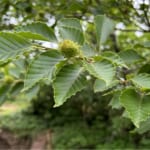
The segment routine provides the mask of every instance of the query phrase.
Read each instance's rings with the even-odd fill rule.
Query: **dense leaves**
[[[22,91],[25,91],[26,96],[32,98],[38,93],[41,85],[50,85],[53,87],[55,107],[61,106],[72,96],[83,89],[89,84],[93,86],[94,92],[100,92],[105,95],[111,94],[112,96],[110,104],[113,108],[120,109],[124,107],[128,118],[130,118],[136,127],[140,127],[140,123],[147,120],[149,117],[150,112],[149,111],[150,105],[148,92],[150,88],[150,76],[148,72],[144,73],[137,73],[141,71],[141,67],[144,63],[140,64],[145,58],[147,65],[149,60],[148,56],[149,52],[148,51],[142,52],[140,50],[126,49],[120,50],[118,47],[115,33],[111,34],[113,32],[115,24],[112,20],[104,15],[97,15],[92,21],[90,20],[85,23],[77,18],[63,18],[57,21],[55,28],[40,22],[36,22],[22,26],[17,27],[13,32],[0,32],[0,62],[5,66],[9,62],[15,65],[14,59],[23,58],[27,65],[22,67],[25,72],[11,73],[14,74],[13,80],[19,79],[18,84],[12,84],[12,80],[10,83],[13,88],[9,91],[16,94],[21,91],[24,81],[24,87]],[[0,87],[0,93],[1,101],[5,101],[7,85],[4,85]],[[7,69],[3,69],[4,76],[9,74]],[[109,45],[112,41],[115,43],[109,49]],[[49,45],[54,43],[53,48],[49,48]],[[46,41],[48,45],[45,46],[43,41]],[[90,38],[97,39],[92,41],[91,43]],[[143,47],[148,48],[147,44]],[[102,51],[98,51],[100,47]]]

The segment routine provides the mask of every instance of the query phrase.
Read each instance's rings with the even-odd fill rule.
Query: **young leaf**
[[[136,85],[141,88],[145,90],[150,89],[150,74],[144,73],[140,73],[142,74],[139,74],[132,78],[131,81]]]
[[[94,21],[95,23],[96,31],[97,39],[100,47],[100,44],[102,44],[106,41],[108,37],[112,32],[114,28],[115,25],[113,21],[105,16],[106,15],[100,15],[96,16]]]
[[[78,43],[80,45],[82,45],[84,42],[84,37],[81,25],[79,20],[78,19],[70,18],[63,18],[65,19],[61,19],[58,23],[58,26],[60,34],[62,38],[62,39],[66,40],[65,39],[71,40]]]
[[[18,27],[17,29],[16,27],[17,34],[18,34],[24,37],[24,38],[36,40],[41,40],[53,42],[57,41],[57,40],[52,28],[48,27],[46,24],[39,22],[35,22],[37,23],[34,23]]]
[[[47,81],[50,82],[52,77],[53,69],[54,69],[56,64],[57,64],[62,60],[64,59],[60,53],[56,51],[52,50],[54,51],[51,51],[43,53],[32,62],[28,70],[25,81],[24,82],[24,90],[27,90],[33,86],[38,82],[43,79],[49,80]]]
[[[142,96],[133,89],[128,89],[124,90],[124,91],[120,97],[120,101],[121,103],[128,113],[129,117],[133,122],[137,128],[139,127],[140,123],[141,122],[147,120],[150,116],[150,100],[149,102],[150,98],[150,95]]]
[[[101,80],[104,80],[106,82],[106,86],[108,86],[111,82],[113,78],[115,75],[115,68],[113,64],[110,61],[103,59],[92,63],[84,62],[84,66],[87,71],[92,75],[97,78]]]
[[[71,64],[63,67],[57,75],[56,78],[53,83],[54,93],[54,97],[55,103],[54,107],[57,107],[61,105],[69,98],[73,95],[77,94],[75,93],[83,89],[86,85],[86,79],[84,75],[83,74],[83,68],[82,68],[78,65]]]
[[[1,32],[0,35],[0,62],[5,62],[9,60],[14,59],[18,56],[21,55],[28,50],[29,50],[29,49],[32,45],[27,40],[22,37],[17,35],[14,33]]]

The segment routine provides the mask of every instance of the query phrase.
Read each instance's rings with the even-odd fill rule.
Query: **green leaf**
[[[1,32],[0,35],[0,62],[7,62],[9,60],[15,59],[16,57],[21,55],[25,52],[30,50],[30,48],[32,45],[27,40],[22,37],[15,34],[16,33]]]
[[[38,22],[34,23],[18,27],[17,29],[16,27],[17,34],[18,34],[24,37],[24,38],[36,40],[41,40],[53,42],[57,41],[56,37],[52,28],[48,27],[46,24]]]
[[[139,94],[141,93],[137,93],[134,89],[128,89],[124,90],[124,91],[120,97],[120,101],[121,103],[128,113],[129,117],[133,122],[137,128],[139,127],[140,123],[141,122],[147,120],[150,116],[150,97],[149,95],[143,96]]]
[[[130,64],[143,60],[143,57],[139,55],[136,51],[132,50],[127,50],[120,52],[119,55],[126,64]]]
[[[148,63],[149,64],[145,64],[142,66],[141,67],[138,72],[139,73],[146,73],[150,74],[150,64]]]
[[[144,42],[143,45],[144,47],[149,48],[150,46],[150,41],[146,41],[148,42]]]
[[[58,26],[60,34],[62,38],[62,39],[66,40],[65,39],[73,40],[72,41],[76,42],[81,45],[84,43],[84,37],[81,25],[79,20],[74,18],[63,18],[65,19],[61,19],[58,23]]]
[[[99,15],[97,16],[96,16],[94,21],[96,29],[96,34],[99,45],[105,43],[108,37],[113,31],[115,25],[113,21],[105,16],[106,15]]]
[[[18,78],[19,79],[22,74],[25,73],[25,59],[19,58],[21,59],[14,60],[13,62],[9,63],[8,68],[8,74],[13,77],[16,78]]]
[[[2,85],[0,88],[0,105],[4,103],[5,101],[6,99],[7,101],[8,92],[10,88],[10,85],[8,84],[4,84],[6,85]]]
[[[81,50],[85,56],[89,57],[93,56],[97,55],[96,54],[95,50],[91,47],[90,46],[89,44],[85,43],[84,44],[81,48]]]
[[[84,66],[87,71],[92,75],[97,78],[101,80],[104,80],[106,82],[106,86],[108,86],[111,82],[115,75],[115,67],[110,61],[103,59],[101,60],[99,60],[92,63],[84,62]]]
[[[30,66],[27,73],[26,78],[24,82],[24,90],[26,90],[30,88],[35,85],[35,84],[41,80],[47,80],[48,83],[51,82],[52,76],[53,71],[56,65],[57,64],[62,60],[64,59],[60,53],[54,50],[51,51],[43,53],[34,60],[33,61]]]
[[[71,64],[63,67],[57,75],[55,80],[54,81],[53,85],[54,91],[54,97],[55,103],[54,107],[57,107],[61,105],[69,98],[73,95],[77,94],[75,93],[83,89],[86,85],[86,79],[84,74],[83,76],[83,68],[82,68],[78,65]]]
[[[64,26],[74,28],[79,30],[82,31],[82,27],[79,20],[75,18],[64,18],[60,20],[58,26],[59,24],[59,27],[63,26],[62,27]]]
[[[109,51],[102,53],[102,57],[109,60],[113,63],[119,66],[125,66],[126,68],[126,66],[124,62],[120,57],[119,55],[113,52]]]
[[[24,84],[23,85],[23,81],[16,81],[18,82],[14,82],[11,87],[8,94],[9,94],[9,98],[12,99],[12,98],[15,99],[17,95],[18,96],[20,94]]]
[[[144,73],[140,73],[142,74],[139,74],[132,78],[131,81],[136,85],[144,90],[150,89],[150,74]]]
[[[117,109],[121,108],[120,99],[121,91],[116,91],[113,95],[113,96],[109,104],[109,106],[111,106],[114,110],[114,108]]]
[[[94,92],[100,92],[105,90],[106,88],[106,82],[104,80],[96,79],[96,81],[94,83]]]
[[[38,93],[40,89],[40,88],[39,84],[35,84],[34,86],[29,89],[25,92],[25,96],[28,100],[32,100],[33,98],[37,98],[38,97]]]
[[[142,134],[148,132],[150,129],[150,117],[149,119],[141,123],[139,128],[134,129],[132,132],[134,133],[135,132],[139,132],[137,133]]]
[[[106,85],[106,82],[104,80],[96,79],[94,83],[94,92],[101,92],[109,89],[113,87],[118,84],[118,81],[116,80],[112,81],[109,85]]]

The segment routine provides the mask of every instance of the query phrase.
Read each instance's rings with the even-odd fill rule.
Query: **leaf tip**
[[[55,108],[61,106],[63,104],[61,103],[55,103],[53,107]]]

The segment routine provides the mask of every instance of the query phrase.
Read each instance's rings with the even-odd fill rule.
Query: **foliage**
[[[1,84],[0,91],[0,99],[1,103],[13,96],[15,97],[18,93],[23,92],[30,99],[37,97],[39,91],[42,90],[43,85],[47,86],[52,86],[54,94],[55,107],[63,105],[70,98],[78,92],[84,89],[89,85],[93,88],[95,92],[110,96],[112,100],[109,104],[120,110],[124,109],[123,115],[131,120],[138,129],[144,122],[148,121],[150,116],[149,109],[149,102],[148,102],[150,86],[149,81],[149,33],[150,29],[149,12],[149,5],[143,0],[136,9],[134,1],[118,1],[114,0],[102,1],[97,0],[95,1],[86,0],[80,1],[69,1],[70,7],[66,10],[66,1],[49,1],[45,0],[41,2],[37,0],[31,1],[24,1],[16,0],[14,3],[10,0],[2,0],[1,4],[5,7],[1,9],[2,15],[0,16],[2,23],[2,29],[8,29],[12,29],[11,24],[7,25],[4,19],[7,11],[18,19],[21,13],[22,22],[17,22],[20,26],[10,31],[0,32],[0,61],[1,69],[0,80]],[[54,17],[54,23],[50,26],[39,21],[49,21],[46,17],[47,10],[49,17]],[[114,21],[121,22],[127,28],[123,29],[117,28]],[[143,34],[143,38],[137,38],[133,32]],[[31,22],[36,20],[36,22],[29,24],[26,22]],[[46,6],[43,10],[40,6]],[[67,44],[63,45],[61,44],[67,41]],[[55,43],[56,47],[50,45]],[[108,15],[98,15],[104,13]],[[48,41],[48,46],[44,45]]]
[[[17,113],[17,114],[2,116],[0,116],[0,118],[2,121],[0,123],[0,127],[4,129],[8,130],[15,134],[16,136],[23,137],[27,136],[30,137],[37,135],[37,133],[43,131],[45,128],[46,130],[45,124],[43,124],[43,120],[37,119],[37,117],[33,116],[28,116],[24,115],[21,113]],[[40,124],[40,126],[37,126],[37,124]]]
[[[20,96],[20,99],[18,99],[12,102],[13,101],[7,101],[0,109],[1,112],[0,117],[0,128],[7,130],[13,133],[15,136],[24,137],[26,136],[31,137],[35,135],[39,132],[46,128],[46,125],[41,123],[44,121],[42,119],[37,117],[37,116],[32,115],[28,116],[25,112],[27,110],[30,105],[30,103],[26,101],[25,102],[23,97],[21,98]],[[40,126],[37,125],[41,124],[40,125]]]
[[[123,111],[113,110],[106,106],[108,105],[109,99],[107,96],[103,96],[99,93],[95,94],[91,91],[90,87],[82,91],[75,96],[71,98],[72,99],[63,105],[63,106],[52,109],[53,104],[52,97],[52,93],[49,93],[50,86],[44,87],[44,91],[39,92],[38,99],[34,99],[30,108],[26,107],[22,107],[21,105],[25,105],[25,101],[21,100],[11,103],[20,108],[19,113],[15,108],[14,112],[5,113],[5,115],[1,109],[0,122],[0,127],[3,129],[8,130],[15,134],[15,136],[30,138],[35,137],[41,132],[48,130],[52,131],[52,139],[53,149],[102,149],[108,149],[112,148],[116,149],[138,149],[149,148],[149,133],[141,135],[136,133],[132,133],[128,132],[134,128],[130,121],[125,118],[121,118],[117,115]],[[109,126],[109,128],[106,127]]]

